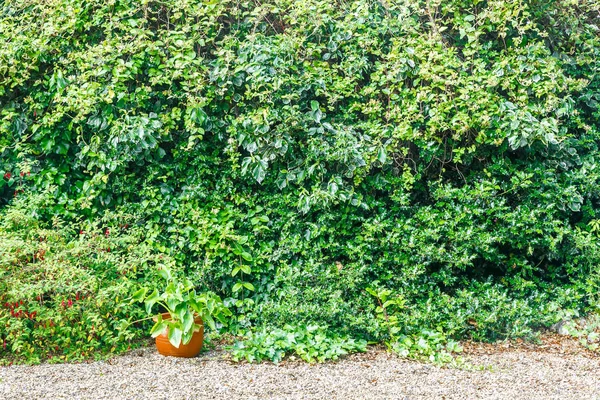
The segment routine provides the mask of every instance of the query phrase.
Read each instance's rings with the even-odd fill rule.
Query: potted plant
[[[132,301],[145,303],[146,312],[151,315],[156,304],[164,310],[151,316],[155,323],[150,331],[151,336],[155,339],[158,352],[164,356],[193,357],[198,355],[203,345],[204,331],[204,322],[212,329],[216,329],[216,320],[225,325],[227,320],[231,313],[216,294],[209,292],[197,294],[191,281],[187,279],[180,281],[172,277],[168,270],[161,270],[162,275],[167,279],[166,289],[161,293],[156,288],[150,294],[147,288],[142,288],[133,295]]]

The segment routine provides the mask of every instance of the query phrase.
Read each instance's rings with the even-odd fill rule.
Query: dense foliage
[[[480,0],[269,0],[258,2],[219,0],[13,0],[0,3],[0,299],[1,355],[32,360],[59,355],[67,358],[126,347],[128,340],[140,335],[139,326],[118,332],[119,321],[135,319],[142,310],[122,300],[142,286],[155,281],[161,262],[194,282],[198,289],[218,292],[235,314],[228,332],[248,336],[248,344],[235,349],[238,358],[278,358],[300,347],[292,342],[279,345],[276,357],[263,345],[278,337],[305,337],[302,326],[318,326],[325,343],[348,349],[363,340],[384,341],[405,355],[414,349],[427,356],[450,338],[490,339],[530,335],[537,328],[598,307],[600,250],[600,1]],[[80,308],[68,305],[73,296],[82,297]],[[306,358],[327,358],[325,349]],[[87,338],[102,325],[104,334]]]

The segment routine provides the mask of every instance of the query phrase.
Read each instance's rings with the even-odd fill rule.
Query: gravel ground
[[[466,357],[471,368],[442,368],[417,362],[404,360],[380,350],[372,350],[364,354],[354,355],[338,362],[313,365],[290,361],[279,365],[264,363],[259,365],[235,364],[223,359],[225,353],[216,351],[208,352],[195,359],[178,359],[160,356],[151,348],[135,351],[108,361],[76,364],[0,367],[0,399],[279,399],[579,399],[600,399],[600,359],[593,354],[580,351],[568,351],[550,346],[525,347],[466,345]]]

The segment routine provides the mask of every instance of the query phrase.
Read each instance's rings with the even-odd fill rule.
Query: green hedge
[[[235,308],[237,318],[230,328],[234,334],[260,326],[318,324],[340,334],[378,341],[432,329],[453,337],[493,338],[530,335],[532,330],[570,314],[588,311],[597,306],[600,218],[598,145],[600,141],[600,3],[596,1],[371,1],[272,0],[260,2],[180,0],[148,1],[120,0],[14,0],[0,5],[0,179],[0,216],[42,195],[52,199],[34,210],[40,229],[50,229],[53,217],[65,222],[74,241],[80,221],[97,225],[108,212],[131,215],[143,246],[169,257],[202,288],[216,290]],[[390,291],[397,302],[395,329],[378,313],[380,302],[366,291]],[[1,302],[19,301],[11,290],[0,292]]]

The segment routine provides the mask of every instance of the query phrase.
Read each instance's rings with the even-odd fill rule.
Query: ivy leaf
[[[190,343],[193,337],[194,333],[195,333],[193,329],[191,329],[191,330],[183,332],[182,341],[183,344],[186,345]]]
[[[182,335],[183,333],[181,329],[173,324],[172,323],[169,327],[168,337],[169,341],[174,347],[179,348],[180,345],[182,340]]]
[[[148,289],[146,288],[142,288],[134,293],[132,297],[131,303],[144,301],[144,296],[145,298]]]
[[[382,164],[385,164],[387,157],[386,151],[384,147],[380,147],[378,150],[377,157],[378,161]]]
[[[155,338],[160,335],[164,333],[168,326],[167,321],[162,319],[162,315],[158,314],[158,319],[157,321],[151,329],[150,332],[152,338]]]
[[[207,115],[202,109],[198,107],[195,107],[191,109],[190,115],[190,119],[194,122],[199,125],[202,125],[205,121],[207,119]]]
[[[151,314],[153,305],[160,300],[160,296],[158,290],[154,288],[154,291],[146,298],[145,303],[145,307],[147,314]]]
[[[252,175],[254,178],[258,183],[262,183],[262,182],[266,176],[267,162],[260,160],[259,162],[255,163],[253,168],[252,171]]]
[[[194,317],[192,312],[188,310],[187,311],[183,316],[182,320],[183,328],[183,332],[187,332],[191,330],[194,324]]]
[[[203,319],[205,323],[209,326],[210,329],[215,330],[216,330],[216,326],[215,322],[213,318],[210,314],[206,314]]]

